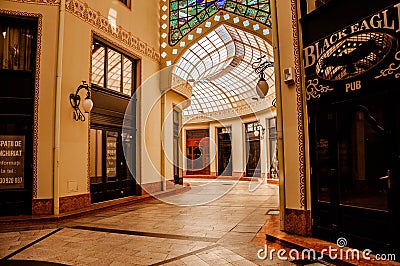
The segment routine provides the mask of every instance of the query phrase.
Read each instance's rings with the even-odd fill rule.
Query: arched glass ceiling
[[[265,40],[257,36],[233,27],[226,25],[222,25],[194,44],[187,50],[177,63],[173,71],[174,74],[187,81],[193,84],[193,93],[190,106],[184,110],[183,115],[191,115],[214,112],[239,107],[254,101],[258,96],[255,89],[256,84],[259,78],[252,67],[252,63],[263,55],[267,55],[270,61],[273,57],[273,53],[272,46]],[[275,92],[274,83],[274,72],[273,68],[267,68],[265,72],[265,77],[270,87],[269,93]]]

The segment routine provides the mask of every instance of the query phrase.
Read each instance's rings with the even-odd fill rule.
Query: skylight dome
[[[226,25],[221,25],[189,48],[178,61],[173,71],[174,74],[187,81],[193,85],[193,94],[191,100],[191,105],[183,111],[183,115],[195,115],[201,113],[210,113],[240,107],[254,101],[258,97],[255,87],[259,77],[254,71],[251,64],[258,58],[266,54],[272,62],[273,54],[272,46],[265,40],[257,36],[233,27]],[[274,81],[274,73],[273,68],[268,68],[265,72],[265,78],[270,86],[270,90],[269,94],[275,92]]]

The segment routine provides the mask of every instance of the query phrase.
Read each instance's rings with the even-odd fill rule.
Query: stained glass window
[[[169,43],[173,46],[181,39],[200,24],[216,13],[220,10],[223,10],[234,13],[253,20],[264,25],[271,27],[271,23],[270,0],[170,0],[169,37]]]

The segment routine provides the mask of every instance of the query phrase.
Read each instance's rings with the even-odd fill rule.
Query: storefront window
[[[90,182],[93,183],[101,183],[102,181],[102,130],[91,129],[90,132],[90,138],[91,142],[90,149],[90,178],[91,176]]]
[[[347,205],[355,206],[388,211],[387,193],[390,187],[388,184],[389,177],[387,165],[388,159],[385,158],[386,152],[385,147],[387,139],[387,133],[383,127],[384,121],[383,105],[379,106],[378,96],[373,102],[366,105],[360,105],[359,109],[352,112],[340,113],[340,125],[342,128],[339,135],[339,159],[341,182],[341,203]]]
[[[269,135],[269,139],[270,159],[270,166],[269,168],[270,178],[278,178],[278,148],[277,141],[276,122],[276,118],[272,118],[268,120]]]
[[[218,139],[218,174],[224,176],[232,176],[232,145],[231,136],[232,128],[230,127],[225,127],[223,128],[219,128],[217,129]]]
[[[134,90],[136,65],[136,60],[135,60],[108,46],[94,39],[92,49],[92,79],[91,83],[100,87],[112,90],[130,96]]]
[[[7,21],[3,24],[0,20],[0,34],[1,32],[0,41],[0,69],[19,70],[31,71],[33,67],[31,63],[32,61],[32,57],[31,53],[35,38],[34,34],[34,30],[32,28],[16,25],[8,24]]]
[[[115,51],[111,49],[108,49],[107,57],[107,86],[105,86],[109,89],[114,90],[119,92],[121,89],[121,54],[120,54]]]
[[[210,153],[209,147],[210,143],[209,136],[209,129],[201,129],[199,130],[190,130],[186,131],[186,141],[187,173],[188,175],[199,174],[210,175]]]
[[[262,126],[259,121],[249,123],[245,124],[246,134],[246,176],[251,177],[261,177],[261,169],[260,154],[261,150],[260,145],[260,140],[263,138],[265,129]]]
[[[34,137],[36,116],[34,115],[35,99],[36,58],[38,29],[38,17],[9,15],[3,12],[0,16],[0,216],[11,215],[32,214],[33,182],[35,162],[34,157]]]

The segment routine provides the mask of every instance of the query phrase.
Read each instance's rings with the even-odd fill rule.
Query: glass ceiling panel
[[[93,53],[92,66],[92,79],[91,83],[97,84],[103,86],[104,86],[104,71],[105,51],[105,47],[97,43],[95,43],[93,47]]]
[[[258,98],[255,87],[259,77],[254,71],[252,64],[258,58],[265,54],[271,62],[273,57],[272,51],[272,46],[265,40],[259,37],[227,25],[222,25],[194,44],[187,50],[174,68],[173,73],[178,76],[191,83],[193,87],[193,95],[191,101],[191,105],[183,111],[183,115],[192,115],[202,113],[206,113],[229,109],[242,106],[252,102]],[[269,93],[275,92],[274,83],[274,68],[266,68],[265,76],[270,87]],[[222,42],[223,46],[217,44]]]
[[[169,13],[169,42],[172,47],[174,45],[192,30],[210,17],[217,13],[220,10],[224,10],[247,18],[256,21],[265,25],[271,27],[271,23],[270,0],[170,0]]]

